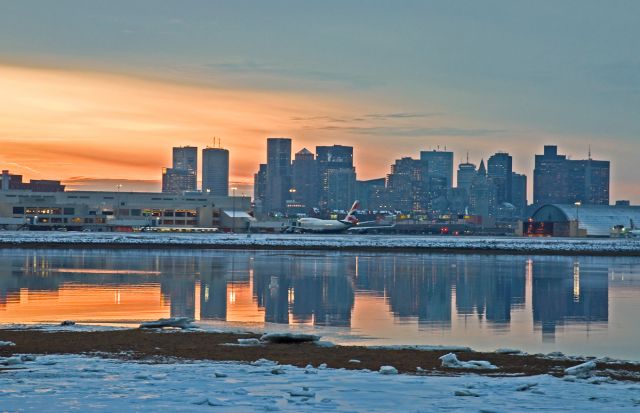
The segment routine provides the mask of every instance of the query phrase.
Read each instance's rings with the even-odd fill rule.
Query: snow
[[[247,339],[237,339],[238,345],[243,346],[258,346],[262,344],[262,343],[259,339],[253,338],[249,338]]]
[[[379,370],[379,373],[385,375],[397,375],[398,373],[398,371],[395,367],[391,366],[381,366]]]
[[[140,324],[140,328],[146,329],[155,328],[161,328],[170,327],[175,328],[186,329],[195,328],[195,324],[192,324],[194,320],[190,318],[186,317],[173,317],[169,318],[162,318],[155,321],[144,322]]]
[[[496,349],[495,352],[497,354],[522,354],[522,351],[517,349],[507,348],[498,348],[500,349]]]
[[[487,361],[482,361],[472,360],[467,362],[458,360],[457,356],[453,353],[449,353],[439,358],[442,362],[442,367],[448,368],[469,369],[477,369],[494,370],[498,368],[497,366],[493,365]]]
[[[143,245],[147,247],[186,246],[265,248],[277,247],[281,248],[358,249],[377,248],[393,250],[410,249],[458,249],[484,251],[503,251],[527,253],[623,253],[640,254],[640,239],[594,239],[501,237],[465,237],[382,235],[362,235],[344,234],[340,235],[276,234],[255,234],[249,237],[243,234],[115,233],[49,232],[1,231],[0,236],[0,243],[18,247],[22,244],[39,243],[48,244]]]
[[[9,346],[15,346],[15,343],[10,341],[0,341],[0,347]]]
[[[593,370],[595,370],[597,366],[594,361],[590,361],[565,369],[564,373],[568,376],[574,376],[578,378],[587,378],[592,376]]]
[[[3,411],[45,412],[50,411],[85,411],[102,412],[125,411],[237,412],[258,411],[313,412],[335,411],[340,412],[378,412],[401,411],[413,412],[488,411],[502,412],[517,411],[557,411],[559,407],[568,412],[631,412],[640,403],[640,385],[626,382],[581,380],[567,381],[546,375],[530,377],[508,377],[494,378],[472,375],[440,376],[383,375],[376,372],[328,369],[316,370],[316,374],[305,374],[305,369],[288,366],[279,366],[286,374],[271,374],[274,364],[269,366],[201,361],[158,364],[70,355],[45,355],[32,362],[24,362],[24,368],[5,370],[0,374],[0,405]]]

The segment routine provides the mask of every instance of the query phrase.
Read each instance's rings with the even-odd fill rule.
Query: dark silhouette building
[[[512,174],[512,195],[511,202],[516,209],[517,216],[524,219],[526,214],[528,205],[527,190],[527,176],[523,174],[519,174],[514,172]]]
[[[290,197],[290,191],[292,187],[291,154],[292,139],[288,138],[267,138],[267,161],[266,184],[265,203],[266,211],[271,212],[284,212],[286,208],[286,202]]]
[[[535,159],[534,180],[534,204],[550,204],[554,203],[565,204],[572,204],[578,202],[586,204],[608,205],[610,197],[609,193],[610,179],[610,162],[593,160],[590,156],[588,160],[570,160],[564,155],[558,155],[557,146],[544,146],[544,155],[536,155]]]
[[[447,151],[434,150],[430,151],[420,151],[420,159],[426,167],[427,183],[430,184],[430,181],[434,179],[438,181],[438,185],[442,184],[442,180],[444,180],[443,184],[445,190],[453,187],[453,152]]]
[[[174,147],[172,153],[172,168],[164,168],[162,175],[162,192],[171,193],[181,193],[185,191],[197,191],[197,147],[186,146],[184,147]]]
[[[315,159],[315,155],[310,151],[304,148],[296,153],[292,166],[292,176],[293,180],[292,191],[292,199],[304,205],[306,209],[314,208],[318,206],[318,174],[317,163]]]
[[[320,186],[319,191],[320,195],[319,204],[321,209],[330,210],[344,210],[349,208],[354,200],[356,195],[355,191],[356,175],[353,165],[353,146],[334,145],[332,146],[316,146],[316,156]]]
[[[512,176],[513,172],[512,163],[512,157],[507,153],[500,152],[493,155],[488,159],[487,166],[487,175],[493,182],[496,187],[496,200],[498,204],[505,203],[505,202],[512,203]]]

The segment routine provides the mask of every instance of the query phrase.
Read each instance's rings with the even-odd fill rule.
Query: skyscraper
[[[487,177],[492,180],[496,188],[497,199],[496,200],[498,204],[505,203],[512,203],[512,176],[513,172],[512,163],[512,157],[507,153],[500,152],[493,155],[488,159]]]
[[[535,159],[534,182],[534,203],[538,204],[555,203],[563,204],[579,202],[586,204],[608,205],[610,200],[610,161],[591,160],[591,156],[585,160],[568,160],[565,155],[558,155],[556,146],[545,146],[543,155],[536,155]]]
[[[467,162],[460,164],[457,173],[457,187],[464,190],[468,193],[474,178],[477,174],[476,165],[471,163]]]
[[[610,181],[610,161],[586,160],[568,160],[568,194],[570,203],[580,202],[584,204],[609,205],[610,199],[609,189]]]
[[[267,178],[267,164],[260,164],[259,169],[254,175],[254,199],[255,209],[257,213],[263,213],[265,209],[266,184]]]
[[[214,195],[229,196],[229,151],[222,148],[205,148],[202,152],[202,192],[209,192]]]
[[[446,189],[452,188],[453,184],[453,152],[436,150],[430,151],[420,151],[420,160],[425,164],[426,168],[427,180],[430,180],[434,178],[440,178],[437,180],[441,183],[443,178]]]
[[[186,191],[193,191],[197,190],[197,147],[187,146],[183,147],[173,147],[172,168],[164,168],[162,175],[162,191],[170,193],[180,193]]]
[[[528,206],[527,193],[527,176],[523,174],[519,174],[514,172],[512,174],[512,194],[511,203],[516,207],[516,213],[519,218],[526,218],[527,206]]]
[[[565,155],[559,155],[557,146],[545,145],[543,155],[535,155],[534,184],[534,204],[559,203],[569,203],[568,188],[568,180],[567,159]]]
[[[277,211],[284,212],[286,208],[286,201],[290,198],[292,186],[291,155],[291,146],[292,142],[290,138],[267,138],[267,174],[265,200],[266,207],[266,211],[271,212]]]
[[[473,182],[470,190],[469,207],[472,214],[486,217],[495,215],[497,208],[497,191],[496,187],[488,177],[486,168],[483,160],[482,160],[478,169],[477,175]]]
[[[318,193],[319,191],[317,166],[314,154],[305,148],[295,154],[295,158],[292,164],[293,194],[292,198],[300,203],[304,204],[307,209],[318,207]]]
[[[406,157],[396,160],[391,167],[391,171],[387,179],[388,185],[387,185],[389,201],[393,209],[399,210],[405,212],[424,212],[427,207],[425,175],[424,171],[425,167],[424,162],[419,160]]]
[[[356,174],[353,165],[353,147],[340,145],[335,145],[331,146],[316,146],[316,157],[320,187],[320,195],[319,204],[321,208],[330,210],[337,209],[348,209],[355,197],[355,188]]]
[[[186,170],[192,172],[197,177],[197,147],[187,146],[183,147],[173,147],[173,169],[179,169]],[[196,190],[195,185],[193,190]]]

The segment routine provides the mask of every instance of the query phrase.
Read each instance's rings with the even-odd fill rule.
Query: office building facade
[[[291,198],[292,181],[291,158],[291,152],[292,140],[289,138],[267,138],[267,163],[266,184],[265,203],[266,211],[271,212],[284,212],[286,209],[286,201]]]
[[[353,146],[334,145],[332,146],[316,146],[316,159],[318,171],[319,187],[319,205],[321,209],[328,210],[341,210],[348,209],[355,198],[355,191],[356,173],[353,164]]]
[[[319,196],[318,189],[318,169],[314,154],[306,148],[304,148],[296,153],[292,165],[292,199],[303,206],[307,210],[318,207]]]
[[[591,204],[598,205],[608,205],[610,201],[610,162],[590,159],[582,160],[570,160],[564,155],[558,155],[557,146],[544,146],[544,155],[536,155],[535,159],[534,180],[534,204],[572,204],[578,202],[587,205]]]
[[[487,166],[487,175],[496,187],[497,204],[508,203],[512,203],[512,175],[513,177],[512,157],[507,153],[500,152],[493,155],[488,159]]]
[[[228,196],[229,192],[229,151],[222,148],[205,148],[202,152],[202,192],[208,193],[219,196]]]

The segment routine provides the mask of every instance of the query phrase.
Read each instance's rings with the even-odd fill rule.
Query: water
[[[396,344],[463,345],[479,350],[492,350],[502,347],[518,348],[530,352],[562,351],[570,354],[603,355],[640,361],[640,258],[625,257],[563,257],[486,255],[220,251],[2,250],[0,254],[0,323],[49,323],[69,319],[84,323],[134,325],[141,321],[171,316],[190,316],[206,326],[242,327],[257,330],[290,329],[318,331],[329,340],[347,344],[387,345]]]

